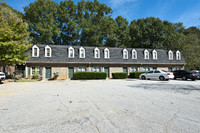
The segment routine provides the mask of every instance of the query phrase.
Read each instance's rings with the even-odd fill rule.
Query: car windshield
[[[160,71],[166,72],[168,71],[162,70]]]
[[[149,73],[153,73],[153,71],[148,71],[150,72],[146,72]]]

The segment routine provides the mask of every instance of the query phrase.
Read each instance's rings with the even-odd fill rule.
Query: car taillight
[[[167,73],[167,75],[170,75],[170,73]]]
[[[194,75],[194,73],[190,73],[190,75]]]

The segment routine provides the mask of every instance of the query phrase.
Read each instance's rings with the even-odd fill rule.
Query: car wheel
[[[141,76],[141,79],[144,80],[147,78],[145,76]]]
[[[163,81],[165,80],[164,76],[160,76],[159,78],[162,82]]]
[[[192,79],[192,81],[195,81],[195,79]]]
[[[176,77],[174,77],[174,80],[176,80]]]
[[[187,80],[187,78],[188,77],[184,76],[183,75],[182,80]]]
[[[165,79],[165,81],[169,81],[169,79]]]

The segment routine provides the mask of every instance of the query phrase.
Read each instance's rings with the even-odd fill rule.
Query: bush
[[[107,73],[105,72],[75,72],[74,75],[73,79],[76,80],[85,80],[100,79],[106,79],[107,75]]]
[[[147,73],[144,71],[138,71],[136,72],[131,72],[129,77],[132,78],[139,78],[139,75],[143,73]]]
[[[40,75],[38,73],[34,73],[32,76],[32,79],[38,79]]]
[[[114,79],[126,79],[128,76],[128,74],[123,72],[119,72],[115,73],[112,73],[113,80]]]

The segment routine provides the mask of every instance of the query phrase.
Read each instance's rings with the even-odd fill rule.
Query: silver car
[[[150,71],[146,73],[144,73],[139,76],[141,80],[142,78],[142,80],[149,79],[158,79],[163,81],[166,80],[173,79],[174,77],[173,73],[172,72],[168,72],[163,70],[154,70]]]

